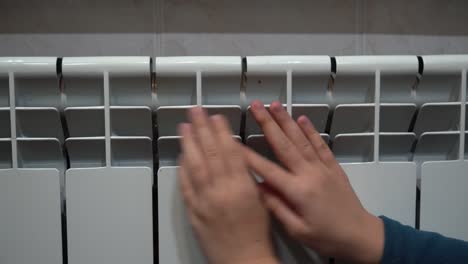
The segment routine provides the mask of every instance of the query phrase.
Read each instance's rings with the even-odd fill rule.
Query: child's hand
[[[275,263],[269,232],[270,227],[267,209],[263,206],[258,188],[248,172],[241,145],[233,139],[231,131],[225,119],[221,116],[214,116],[209,119],[203,108],[197,107],[190,111],[191,124],[181,124],[180,129],[182,151],[181,166],[179,170],[179,177],[180,189],[186,205],[188,216],[203,250],[210,263],[218,264],[243,263]]]
[[[260,101],[255,101],[251,108],[252,113],[264,132],[266,138],[274,152],[285,168],[279,166],[265,159],[248,148],[244,148],[246,159],[250,168],[264,178],[266,185],[263,191],[266,205],[281,222],[292,236],[324,255],[348,259],[358,262],[378,262],[383,254],[384,234],[383,224],[380,219],[370,214],[364,209],[352,188],[345,173],[335,159],[333,154],[321,137],[307,118],[303,116],[294,122],[279,102],[273,102],[270,106],[271,116]]]

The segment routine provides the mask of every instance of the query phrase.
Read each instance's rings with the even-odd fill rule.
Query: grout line
[[[356,21],[355,30],[355,39],[356,43],[355,48],[355,55],[362,55],[363,53],[362,45],[363,39],[362,32],[363,22],[363,9],[362,11],[363,1],[361,0],[356,0],[355,3],[355,17]]]
[[[461,83],[460,94],[461,98],[460,100],[461,104],[460,123],[460,130],[459,151],[459,159],[464,161],[465,157],[465,138],[466,122],[465,124],[466,118],[466,105],[467,75],[467,71],[468,70],[464,69],[462,70]]]
[[[159,38],[160,46],[160,51],[161,55],[164,55],[165,51],[164,46],[163,47],[164,43],[163,39],[165,28],[165,15],[164,10],[165,4],[164,0],[160,0],[161,4],[160,5],[160,18],[161,20],[159,21],[160,25],[160,33]]]
[[[163,40],[164,22],[164,0],[153,0],[153,6],[154,6],[153,10],[154,18],[153,17],[154,23],[154,44],[153,46],[157,45],[157,50],[155,47],[154,50],[154,55],[157,56],[164,56]]]
[[[16,112],[15,89],[15,79],[13,71],[8,73],[9,81],[9,87],[10,121],[10,131],[11,135],[10,136],[11,140],[12,168],[14,169],[18,169],[18,153],[17,143],[16,120]]]
[[[375,73],[375,89],[374,110],[374,162],[379,162],[380,156],[380,141],[379,143],[380,137],[380,91],[381,77],[381,73],[378,69]]]
[[[109,80],[109,73],[106,71],[103,76],[104,78],[104,101],[105,133],[105,151],[106,167],[109,168],[111,167],[111,136],[110,129],[111,131],[110,124],[111,126],[110,115],[110,101]]]
[[[367,32],[366,34],[367,29],[366,25],[368,17],[367,16],[367,6],[366,1],[360,1],[361,3],[360,7],[361,9],[360,16],[361,14],[361,27],[360,25],[361,33],[361,48],[360,46],[361,51],[360,55],[368,55],[367,44]]]

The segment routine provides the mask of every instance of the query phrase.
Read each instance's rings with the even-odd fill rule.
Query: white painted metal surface
[[[153,229],[152,196],[153,179],[152,136],[151,100],[145,100],[148,96],[141,96],[132,101],[140,104],[136,106],[127,105],[128,101],[111,99],[116,87],[115,78],[125,78],[120,80],[131,86],[139,87],[141,91],[147,91],[151,99],[150,70],[150,57],[136,57],[120,58],[71,58],[64,60],[64,77],[66,89],[71,87],[72,101],[67,96],[67,104],[73,106],[66,109],[65,116],[69,123],[70,137],[66,139],[71,169],[67,170],[66,175],[68,264],[93,263],[137,263],[146,264],[153,263]],[[86,81],[97,85],[90,87],[95,90],[87,90]],[[97,100],[92,97],[96,94],[101,97]],[[130,93],[123,91],[122,95]]]
[[[358,164],[342,164],[343,168],[347,174],[351,184],[358,196],[363,206],[373,214],[378,215],[384,215],[390,217],[407,225],[415,227],[416,189],[416,164],[409,162],[392,162],[386,163],[382,162],[380,163]]]
[[[189,263],[198,264],[207,263],[207,262],[198,244],[185,212],[185,208],[182,199],[178,190],[177,177],[177,167],[163,167],[158,172],[158,211],[159,259],[160,263],[184,264]]]
[[[417,108],[415,104],[405,103],[381,103],[380,120],[380,128],[382,132],[405,132],[409,131],[415,113]]]
[[[55,72],[57,59],[52,57],[40,57],[36,58],[0,58],[0,78],[9,82],[2,82],[0,95],[2,104],[0,122],[1,129],[0,148],[0,264],[38,263],[62,264],[63,260],[62,251],[62,228],[61,217],[62,211],[63,179],[65,164],[60,143],[63,139],[58,110],[60,106],[58,80]],[[37,122],[40,118],[44,119],[41,125]]]
[[[413,131],[418,135],[422,134],[423,132],[438,131],[447,131],[458,130],[458,126],[460,122],[460,103],[453,102],[449,103],[427,103],[422,105],[419,111],[418,117],[415,123]]]
[[[153,134],[152,125],[152,112],[150,108],[146,106],[134,106],[130,107],[126,106],[110,106],[111,120],[111,134],[114,136],[144,136],[152,138]],[[68,132],[70,137],[89,137],[104,136],[104,106],[95,106],[93,107],[67,107],[64,111],[67,122]]]
[[[347,134],[339,134],[334,137],[333,141],[332,150],[338,162],[343,163],[359,163],[372,162],[374,157],[374,148],[373,143],[374,137],[373,133],[351,133]]]
[[[62,259],[61,208],[59,171],[55,169],[9,169],[0,171],[0,263],[5,264],[62,264]]]
[[[418,70],[418,61],[416,56],[339,56],[336,57],[337,69],[337,74],[348,74],[352,75],[369,74],[374,74],[378,70],[387,74],[402,74],[411,73],[416,74]]]
[[[330,133],[333,138],[336,134],[346,133],[357,133],[372,132],[374,128],[374,104],[344,104],[336,106],[333,120],[331,126]],[[352,122],[348,121],[352,120]]]
[[[155,71],[158,76],[169,77],[195,76],[197,72],[201,72],[204,75],[215,76],[219,75],[223,76],[230,75],[239,75],[241,71],[241,57],[235,56],[211,56],[189,57],[157,57],[155,60]]]
[[[330,74],[331,67],[330,56],[251,56],[247,58],[248,69],[247,70],[249,75],[273,75],[284,74],[285,77],[288,71],[292,72],[295,74]]]
[[[244,63],[241,57],[174,57],[156,58],[151,66],[151,57],[86,57],[64,58],[62,63],[63,87],[58,84],[56,58],[0,58],[0,207],[0,238],[0,264],[8,256],[6,263],[30,264],[29,257],[41,255],[32,263],[54,263],[63,254],[56,250],[56,241],[60,245],[60,217],[54,218],[52,214],[60,214],[60,192],[66,193],[72,204],[66,213],[72,224],[68,238],[69,263],[153,263],[151,187],[153,178],[153,164],[159,158],[160,171],[158,175],[160,258],[162,263],[196,263],[203,260],[184,215],[175,183],[176,167],[176,159],[180,151],[177,140],[176,124],[186,120],[186,108],[196,105],[205,106],[210,114],[220,113],[226,115],[236,135],[243,135],[248,146],[274,160],[274,156],[246,105],[257,98],[268,104],[277,99],[295,119],[302,114],[308,116],[319,131],[332,148],[348,174],[352,185],[364,206],[374,214],[383,214],[414,226],[416,207],[416,185],[421,191],[421,228],[467,240],[468,216],[466,205],[466,141],[466,73],[468,66],[468,55],[433,55],[419,58],[415,56],[275,56],[247,57]],[[285,263],[313,262],[310,252],[286,237],[276,226],[275,238],[280,256]],[[61,146],[63,142],[70,161],[70,169],[67,174],[67,190],[56,190],[55,184],[63,186],[66,167]],[[59,204],[57,213],[53,209],[37,210],[36,205],[45,199]],[[38,238],[24,240],[32,233],[44,236],[46,231],[51,234],[47,243],[37,244]],[[30,254],[19,255],[11,247],[3,244],[16,238],[14,249],[24,246]],[[23,209],[6,216],[3,212],[20,202]],[[20,218],[20,212],[31,217],[22,221],[13,221],[11,217]],[[30,183],[41,187],[23,195]],[[123,237],[136,241],[129,248]],[[28,197],[35,200],[9,200],[11,196],[17,199]],[[42,192],[50,185],[54,188],[52,192]],[[29,176],[13,178],[10,173]],[[158,147],[153,152],[153,142],[157,139]],[[44,177],[31,177],[34,171],[38,173]],[[38,222],[29,221],[36,214]],[[104,231],[113,234],[106,238]],[[152,69],[156,76],[152,83]]]
[[[159,166],[162,167],[168,167],[177,166],[179,156],[181,152],[180,143],[180,136],[166,136],[164,137],[159,137],[157,142],[158,146],[159,156]]]
[[[433,74],[456,73],[460,73],[464,68],[464,70],[468,69],[468,55],[424,55],[423,58],[425,67],[424,68],[424,72],[430,74],[435,73]]]
[[[113,76],[147,76],[150,71],[150,57],[142,56],[129,56],[125,57],[64,57],[62,65],[62,69],[65,77],[72,76],[88,77],[95,76],[101,76],[103,72],[111,72]]]
[[[68,264],[122,264],[135,263],[148,264],[153,263],[153,229],[152,206],[152,169],[141,167],[128,167],[126,168],[101,168],[73,169],[68,170],[66,174],[67,208]]]
[[[53,57],[0,57],[0,73],[6,73],[11,72],[16,74],[20,76],[34,77],[43,76],[56,78],[56,64],[57,58]]]
[[[31,137],[42,138],[57,138],[60,142],[64,142],[64,137],[60,115],[59,110],[54,107],[16,107],[17,123],[17,127],[18,137],[26,137],[33,138]]]
[[[466,197],[468,182],[468,161],[452,161],[427,162],[422,165],[421,192],[421,214],[420,229],[441,233],[447,236],[464,240],[468,240],[468,230],[467,226],[468,220],[468,205]]]
[[[373,133],[352,133],[348,134],[339,134],[334,139],[332,149],[338,161],[344,163],[369,162],[373,161],[374,153],[373,143],[374,137]],[[381,132],[379,138],[380,143],[379,154],[380,161],[386,162],[390,161],[395,162],[412,161],[412,148],[417,136],[413,133],[405,132],[391,133]]]
[[[429,61],[437,61],[442,60],[444,64],[441,71],[459,71],[460,76],[459,99],[460,110],[458,119],[459,123],[458,127],[459,131],[449,134],[458,138],[457,150],[457,154],[453,155],[458,159],[454,161],[430,161],[422,164],[421,173],[421,216],[420,225],[421,229],[438,232],[444,235],[465,240],[468,240],[468,205],[466,202],[466,187],[468,184],[468,162],[466,159],[466,134],[467,126],[466,122],[467,84],[467,76],[468,62],[460,59],[468,59],[468,57],[457,58],[453,57],[444,58],[438,57],[431,57]]]

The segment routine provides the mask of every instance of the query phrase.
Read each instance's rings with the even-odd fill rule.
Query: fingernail
[[[190,109],[192,110],[190,111],[192,115],[192,116],[196,116],[201,115],[202,111],[202,108],[198,106],[196,106]]]
[[[303,125],[307,125],[315,129],[315,128],[311,121],[304,115],[300,116],[298,119],[298,123],[302,124]]]
[[[264,107],[262,103],[258,100],[255,100],[251,105],[254,110],[260,110]]]
[[[271,109],[276,112],[280,112],[283,108],[282,104],[278,101],[273,101],[270,106],[270,110]]]
[[[308,122],[309,124],[308,119],[306,116],[302,115],[298,117],[297,122],[303,124],[307,124]]]
[[[214,122],[220,122],[222,118],[223,117],[219,114],[215,114],[215,115],[210,116],[210,119]]]

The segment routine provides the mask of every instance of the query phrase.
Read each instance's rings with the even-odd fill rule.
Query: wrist
[[[211,262],[209,263],[216,264],[220,263],[225,264],[261,264],[277,264],[279,263],[270,244],[266,245],[262,245],[258,244],[251,245],[247,247],[240,249],[231,249],[229,254],[225,254],[225,257],[219,256],[215,259],[213,257]]]
[[[239,264],[245,264],[243,263],[252,264],[279,264],[279,263],[276,257],[272,254],[268,256],[259,257],[239,262],[237,263]]]
[[[362,219],[360,228],[358,228],[354,243],[355,249],[351,257],[352,260],[359,263],[379,263],[382,257],[384,249],[384,226],[383,222],[380,218],[369,213],[365,212]]]
[[[274,254],[268,254],[270,255],[257,256],[253,256],[245,258],[237,258],[234,260],[227,261],[223,261],[222,263],[229,264],[279,264],[278,260]]]

